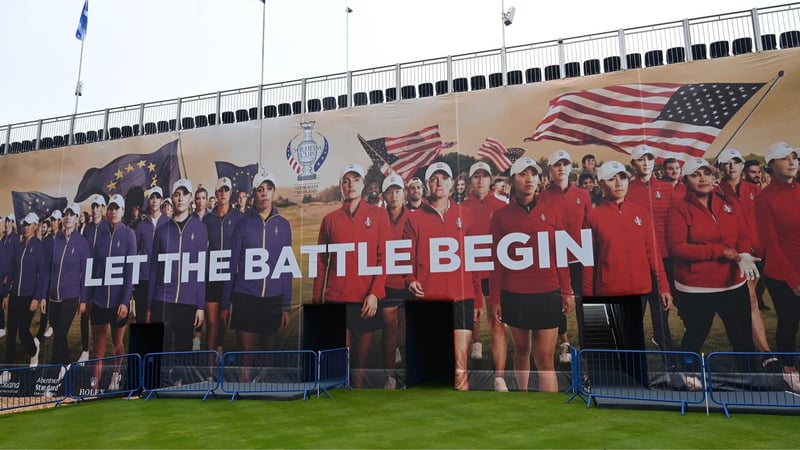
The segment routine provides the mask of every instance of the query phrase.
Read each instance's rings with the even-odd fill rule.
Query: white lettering
[[[165,254],[159,254],[158,258],[159,262],[164,262],[164,276],[163,283],[172,283],[172,264],[180,259],[180,255],[176,253],[167,253]],[[155,280],[150,281],[155,283]]]
[[[497,257],[502,266],[510,270],[523,270],[533,265],[534,262],[532,249],[529,247],[521,247],[516,249],[513,255],[519,259],[512,259],[509,255],[509,249],[511,245],[515,243],[526,244],[530,238],[528,234],[517,232],[506,234],[499,242],[497,248]]]
[[[269,273],[269,269],[268,260],[269,254],[267,250],[262,248],[248,248],[245,252],[245,280],[254,280],[266,278]]]
[[[492,250],[491,246],[493,238],[492,235],[476,235],[474,236],[465,236],[464,240],[465,250],[465,270],[469,272],[474,271],[490,271],[494,269],[493,261],[475,261],[479,258],[492,258]],[[481,248],[477,247],[479,245],[489,245]]]
[[[398,262],[409,261],[411,260],[411,256],[410,252],[397,252],[398,249],[409,249],[412,247],[412,243],[410,239],[404,240],[394,240],[386,242],[386,275],[393,275],[412,274],[412,267],[409,265],[397,265]]]
[[[450,272],[457,270],[462,262],[456,253],[459,247],[457,239],[446,237],[444,238],[430,238],[430,261],[431,273]]]
[[[125,256],[111,256],[106,259],[106,262],[103,283],[107,286],[123,285],[124,281],[124,277],[118,278],[113,277],[116,275],[122,275],[124,271]]]
[[[550,245],[549,234],[543,231],[537,233],[538,243],[539,267],[544,268],[550,268],[551,266]]]
[[[575,258],[584,266],[594,266],[594,256],[591,231],[590,229],[581,229],[581,244],[576,243],[566,231],[562,230],[555,231],[556,253],[556,259],[557,267],[568,267],[568,262],[567,251],[570,251]]]
[[[329,253],[336,253],[336,267],[337,265],[336,275],[341,277],[346,275],[346,256],[347,252],[353,252],[355,247],[353,243],[340,243],[336,244],[328,244],[327,249]]]
[[[319,255],[326,252],[326,245],[305,245],[300,248],[301,254],[309,254],[309,263],[308,278],[317,278],[317,267],[318,259]]]
[[[130,255],[126,258],[128,263],[132,264],[132,272],[133,270],[132,281],[133,285],[137,285],[139,281],[140,269],[140,265],[148,260],[146,255]]]
[[[284,246],[276,262],[276,266],[271,277],[273,279],[279,279],[282,274],[289,273],[295,278],[302,278],[301,271],[298,262],[295,257],[292,247],[288,246]]]
[[[182,253],[181,276],[181,282],[190,282],[190,272],[197,272],[197,280],[201,282],[205,280],[205,270],[206,266],[205,262],[206,252],[199,252],[197,262],[193,263],[191,261],[191,254],[187,252]]]
[[[87,287],[102,286],[102,278],[93,278],[92,274],[93,272],[93,258],[87,258],[86,265],[85,274],[85,286]]]
[[[382,266],[369,266],[368,258],[370,249],[368,247],[368,243],[364,242],[358,242],[358,276],[369,276],[380,275],[382,272]]]
[[[209,253],[209,268],[208,281],[212,282],[217,281],[226,281],[230,280],[231,273],[227,272],[230,268],[230,264],[231,250],[214,250]]]

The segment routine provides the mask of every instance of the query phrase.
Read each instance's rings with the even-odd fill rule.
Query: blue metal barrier
[[[705,399],[703,359],[699,354],[688,352],[623,350],[606,350],[586,349],[580,351],[577,358],[573,358],[573,366],[578,365],[579,381],[573,380],[573,387],[575,391],[569,401],[578,396],[585,398],[589,408],[593,398],[611,398],[638,401],[680,403],[682,415],[687,404],[702,403]],[[582,380],[584,374],[588,376],[588,380]],[[573,367],[573,378],[577,375]]]
[[[712,401],[721,405],[726,416],[730,417],[729,409],[730,405],[769,407],[800,407],[800,386],[798,378],[783,374],[783,366],[796,366],[797,353],[750,353],[714,352],[707,356],[706,366],[709,391],[709,395]]]
[[[350,375],[349,352],[349,348],[339,348],[335,349],[323,350],[319,352],[319,365],[317,398],[323,391],[328,397],[332,397],[328,390],[339,387],[351,388],[349,376]]]
[[[240,394],[253,393],[293,393],[302,392],[304,400],[308,397],[308,393],[318,389],[318,364],[317,353],[309,350],[299,350],[297,351],[273,351],[229,352],[224,355],[222,364],[221,383],[222,392],[231,393],[231,401],[235,400]]]
[[[119,356],[113,356],[89,360],[84,362],[72,363],[68,370],[68,395],[78,401],[90,397],[101,397],[125,395],[129,398],[141,389],[141,378],[140,374],[141,360],[139,354],[126,354]]]
[[[0,410],[14,409],[50,403],[59,404],[66,399],[66,381],[68,377],[65,366],[60,365],[42,365],[35,367],[12,367],[0,369]]]
[[[203,393],[203,400],[207,399],[210,394],[216,396],[214,392],[219,386],[220,371],[219,362],[219,353],[212,350],[206,351],[176,352],[151,353],[144,356],[144,365],[141,377],[143,390],[147,400],[153,395],[157,395],[165,393],[173,394],[196,393]]]

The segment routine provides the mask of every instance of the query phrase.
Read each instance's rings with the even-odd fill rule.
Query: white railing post
[[[687,61],[693,61],[692,45],[689,19],[684,19],[682,27],[683,31],[684,39],[684,47]]]
[[[304,78],[301,81],[301,113],[303,114],[307,113],[307,80],[308,79]]]
[[[221,93],[219,90],[216,95],[216,100],[215,125],[220,125],[221,123]]]
[[[182,103],[183,99],[178,97],[177,101],[176,110],[176,122],[175,131],[179,131],[182,130],[182,122],[181,115]]]
[[[260,84],[258,87],[258,92],[257,103],[258,111],[257,116],[258,120],[263,120],[264,116],[264,94],[263,96],[264,89],[264,85]]]
[[[144,127],[144,117],[145,105],[143,102],[139,107],[139,115],[138,122],[139,126],[138,135],[143,135],[145,134]]]
[[[500,58],[501,56],[501,68],[502,82],[502,86],[508,86],[507,73],[507,50],[504,45],[501,49]]]
[[[448,93],[452,93],[453,91],[453,75],[452,62],[452,58],[451,56],[447,56],[446,63],[447,75],[448,89]]]
[[[352,72],[348,70],[346,74],[346,83],[347,107],[349,108],[353,107],[353,87]]]
[[[566,78],[565,67],[565,55],[563,39],[558,39],[558,48],[559,70],[559,74],[561,79]]]
[[[751,11],[751,21],[752,25],[753,37],[754,42],[756,51],[759,52],[763,50],[763,46],[761,38],[761,34],[758,11],[755,7]]]
[[[618,40],[620,52],[620,61],[622,70],[627,70],[627,54],[625,38],[624,29],[620,29],[618,33]]]
[[[110,115],[109,109],[105,109],[104,111],[103,118],[103,124],[102,128],[103,132],[103,139],[101,140],[108,140],[109,138],[108,133],[109,135],[109,130],[108,126],[109,120],[109,113]]]
[[[402,99],[401,86],[402,82],[401,78],[401,74],[400,65],[398,62],[395,66],[395,82],[396,90],[395,97],[394,101],[398,101]]]

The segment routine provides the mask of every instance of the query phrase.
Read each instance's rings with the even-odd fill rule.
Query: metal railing
[[[221,371],[221,387],[224,392],[231,394],[231,402],[242,394],[265,393],[302,393],[303,399],[307,399],[308,393],[318,390],[318,353],[308,350],[296,351],[269,351],[229,352],[224,355]]]
[[[307,113],[487,88],[589,75],[754,52],[774,50],[800,46],[800,3],[787,4],[543,42],[385,66],[168,100],[120,107],[0,126],[0,155],[149,134],[178,131],[207,126]]]
[[[141,376],[143,392],[148,400],[154,395],[164,394],[203,393],[203,401],[213,394],[219,386],[219,353],[212,350],[206,351],[176,352],[149,353],[144,356],[144,362],[143,371]]]

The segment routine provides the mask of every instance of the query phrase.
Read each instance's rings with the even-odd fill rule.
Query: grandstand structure
[[[800,47],[800,2],[702,17],[536,43],[346,72],[147,103],[116,107],[0,126],[0,154],[10,154],[145,135],[302,114],[314,114],[337,109],[400,101],[521,84],[535,83],[628,70],[636,70],[672,64],[689,64],[693,61],[728,57]]]

